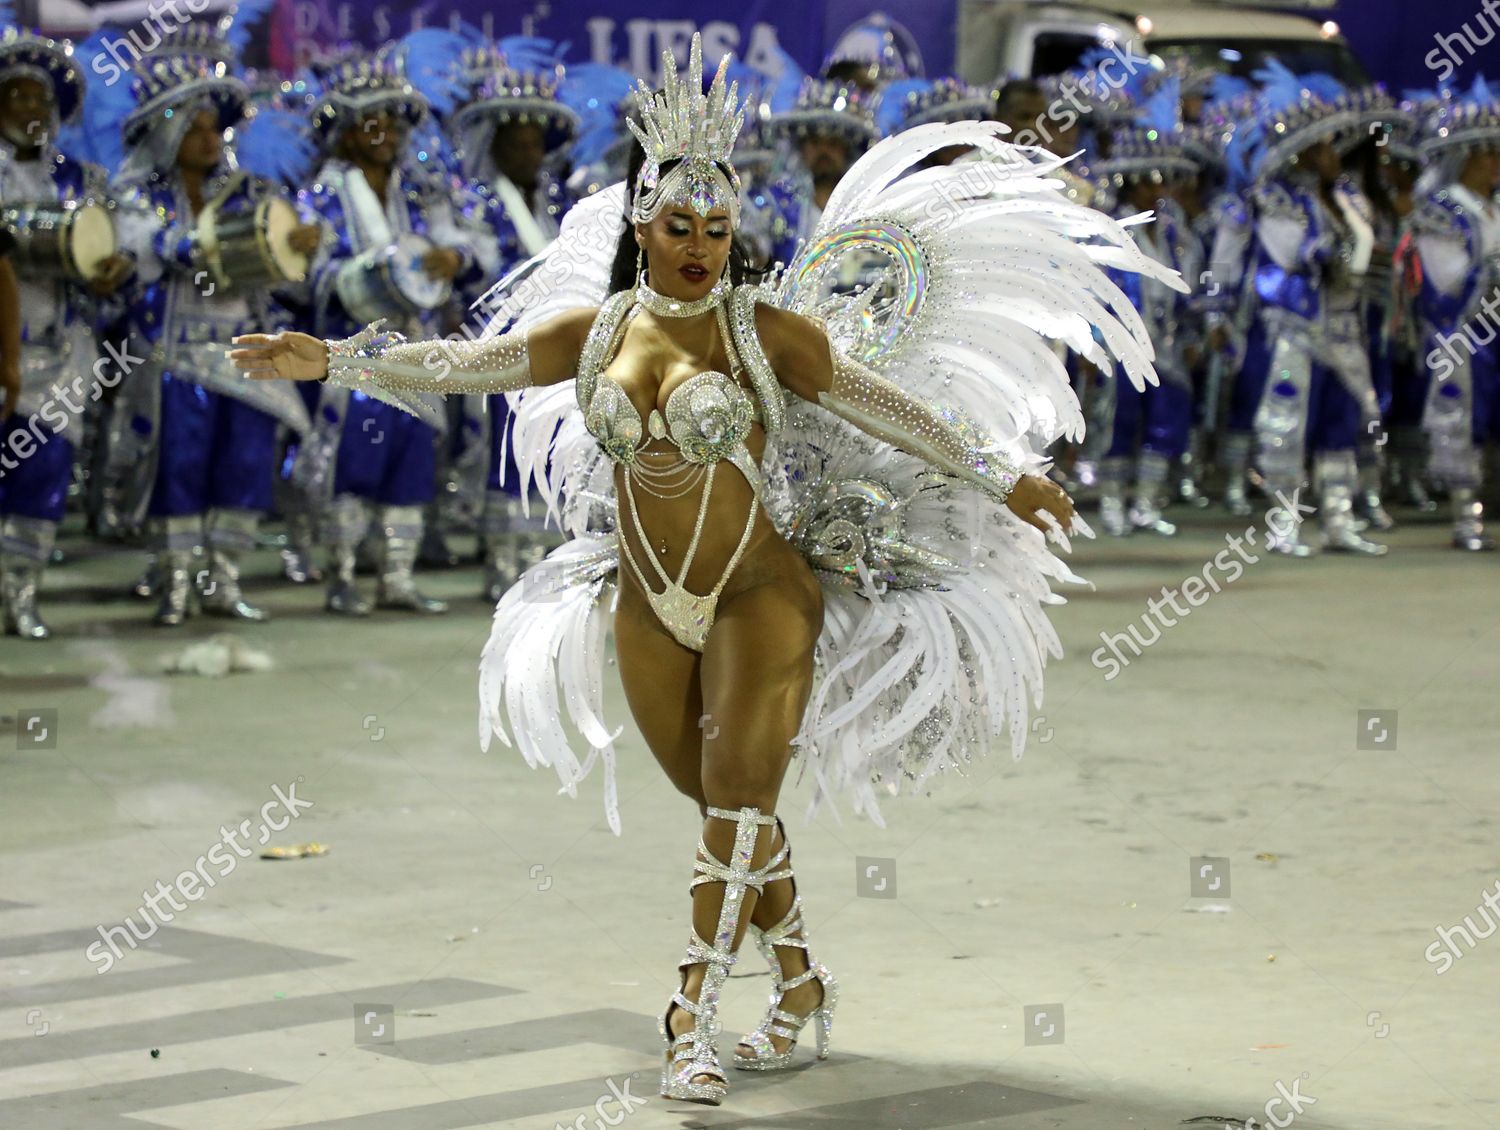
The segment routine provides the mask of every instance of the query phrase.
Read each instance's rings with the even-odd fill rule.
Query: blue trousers
[[[1122,376],[1116,379],[1116,405],[1110,446],[1106,458],[1134,456],[1138,445],[1141,452],[1155,454],[1170,460],[1180,457],[1186,451],[1193,419],[1193,398],[1189,389],[1162,379],[1162,384],[1138,390]]]
[[[1500,348],[1492,344],[1478,348],[1469,360],[1472,389],[1472,438],[1475,445],[1482,445],[1488,440],[1500,441]],[[1427,351],[1423,356],[1423,366],[1431,353],[1440,351],[1437,336],[1424,342]],[[1418,411],[1420,420],[1431,380],[1431,372],[1423,374],[1427,378],[1423,385],[1423,402]]]
[[[394,506],[426,504],[435,494],[436,457],[433,428],[405,411],[355,392],[351,394],[338,448],[333,494],[353,494],[377,504]]]
[[[73,445],[69,440],[54,433],[45,422],[38,420],[34,429],[28,426],[29,417],[16,413],[6,419],[0,431],[0,515],[58,522],[63,518],[73,460]]]
[[[1361,430],[1359,404],[1345,389],[1335,373],[1320,364],[1312,362],[1305,439],[1307,450],[1313,452],[1354,451]],[[1245,359],[1234,388],[1228,424],[1230,431],[1249,432],[1254,431],[1254,419],[1271,375],[1272,345],[1266,337],[1263,325],[1258,320],[1248,335]]]
[[[272,505],[272,484],[276,458],[276,419],[255,407],[169,374],[163,374],[157,472],[147,513],[153,517],[173,517],[200,514],[216,508],[267,511]]]

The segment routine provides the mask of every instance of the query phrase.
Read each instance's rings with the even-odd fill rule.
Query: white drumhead
[[[422,265],[422,259],[435,246],[429,239],[415,233],[403,233],[397,237],[394,256],[390,260],[391,277],[393,282],[410,301],[421,309],[433,309],[445,302],[451,292],[451,286],[446,280],[430,278]]]
[[[260,205],[265,209],[265,218],[262,228],[268,250],[281,276],[287,281],[298,282],[305,280],[308,266],[308,256],[293,249],[290,243],[291,234],[301,223],[295,208],[284,199],[271,196]]]
[[[84,204],[73,211],[68,227],[67,237],[70,255],[80,274],[85,278],[92,278],[103,261],[117,252],[117,239],[113,218],[105,207],[95,204]]]

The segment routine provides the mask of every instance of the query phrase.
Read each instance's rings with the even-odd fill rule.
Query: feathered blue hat
[[[1161,83],[1158,90],[1141,107],[1133,124],[1113,131],[1109,158],[1094,163],[1090,169],[1103,188],[1119,189],[1128,184],[1144,181],[1160,184],[1196,175],[1197,166],[1184,150],[1180,116],[1180,87],[1174,75]]]
[[[1480,75],[1468,93],[1443,102],[1429,120],[1426,140],[1422,143],[1421,152],[1429,160],[1487,150],[1500,149],[1500,102]]]
[[[915,79],[897,80],[881,91],[874,111],[883,134],[887,136],[925,124],[980,120],[988,119],[995,100],[991,91],[963,83],[952,76],[933,80]]]
[[[0,34],[0,82],[20,77],[31,77],[50,87],[56,104],[60,123],[66,124],[71,121],[81,105],[85,85],[82,71],[73,58],[71,46],[17,27],[8,2],[0,11],[0,23],[8,24]]]
[[[873,102],[860,88],[839,82],[806,77],[802,82],[792,107],[770,116],[768,127],[772,136],[798,138],[820,135],[841,136],[850,143],[856,153],[862,152],[879,138],[879,130],[873,114]]]
[[[311,113],[311,126],[315,136],[326,146],[334,141],[340,132],[364,116],[387,110],[405,119],[409,126],[419,125],[427,114],[427,100],[408,80],[372,59],[353,57],[340,62],[317,75],[321,90]]]
[[[1389,146],[1396,138],[1410,138],[1414,136],[1417,125],[1416,117],[1410,107],[1399,104],[1383,85],[1377,83],[1348,91],[1347,104],[1354,116],[1354,121],[1348,133],[1340,138],[1341,151],[1348,152],[1370,137],[1380,137],[1382,147]]]
[[[462,107],[455,116],[455,130],[466,133],[480,118],[497,123],[518,123],[539,125],[544,131],[546,148],[550,152],[562,147],[575,135],[579,124],[578,115],[559,99],[559,76],[549,72],[519,70],[504,65],[489,74],[481,83],[472,100]]]
[[[1281,173],[1298,154],[1324,140],[1334,141],[1358,129],[1359,118],[1352,98],[1332,76],[1317,74],[1298,76],[1273,58],[1253,76],[1262,84],[1251,119],[1236,129],[1230,144],[1232,165],[1236,163],[1253,179],[1265,181]]]
[[[199,56],[166,56],[142,63],[133,71],[130,88],[135,107],[122,122],[122,138],[127,147],[135,145],[157,124],[170,119],[179,112],[184,103],[207,97],[218,111],[220,129],[228,129],[244,117],[248,99],[248,91],[242,82],[230,75],[224,63]]]

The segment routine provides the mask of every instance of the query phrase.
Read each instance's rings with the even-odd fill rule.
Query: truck
[[[957,27],[957,69],[964,81],[991,86],[1010,78],[1047,76],[1074,69],[1085,52],[1098,47],[1129,48],[1157,64],[1184,57],[1190,64],[1248,78],[1272,55],[1296,73],[1325,72],[1346,85],[1359,86],[1369,81],[1367,73],[1330,16],[1336,0],[1266,0],[1262,2],[1206,0],[1054,0],[959,0]]]

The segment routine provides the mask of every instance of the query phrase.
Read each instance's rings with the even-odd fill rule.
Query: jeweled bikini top
[[[668,438],[689,462],[706,464],[728,459],[756,486],[760,474],[744,442],[757,419],[769,434],[780,428],[784,415],[783,392],[763,355],[754,327],[755,287],[738,287],[726,302],[729,332],[724,343],[732,361],[749,374],[757,396],[753,398],[733,377],[715,370],[698,373],[672,390],[663,413],[653,406],[646,423],[621,385],[600,372],[618,345],[635,305],[633,291],[622,291],[610,297],[602,307],[587,337],[580,360],[575,392],[588,429],[612,462],[634,464],[647,432],[652,439]]]

